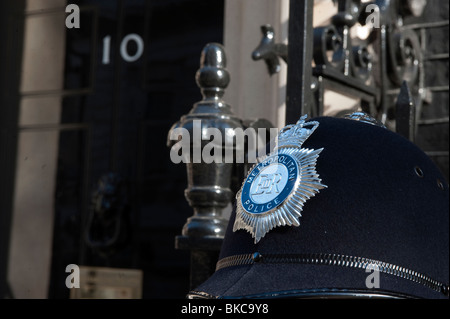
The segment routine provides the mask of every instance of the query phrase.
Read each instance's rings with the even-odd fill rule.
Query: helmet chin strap
[[[382,261],[367,258],[336,254],[313,253],[309,254],[262,254],[255,252],[256,253],[230,256],[220,259],[217,264],[216,271],[225,268],[235,266],[259,264],[298,264],[321,265],[335,266],[364,269],[374,269],[382,273],[395,276],[421,284],[430,289],[440,292],[449,297],[449,285],[440,282],[426,275],[407,268]]]
[[[234,299],[418,299],[417,297],[409,295],[388,291],[378,290],[375,292],[371,292],[366,290],[335,288],[325,288],[321,289],[314,289],[292,290],[269,292],[258,294],[228,297]],[[218,299],[219,297],[203,292],[191,291],[187,296],[188,299]],[[227,297],[220,297],[220,299],[227,299]]]

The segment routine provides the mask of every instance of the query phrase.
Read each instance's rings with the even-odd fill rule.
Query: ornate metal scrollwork
[[[404,81],[409,88],[411,97],[414,103],[416,115],[420,113],[424,97],[424,81],[423,56],[420,42],[418,34],[413,30],[408,28],[404,23],[405,19],[409,16],[421,16],[427,1],[419,0],[398,0],[394,1],[384,0],[379,0],[374,3],[380,8],[380,28],[374,31],[374,45],[379,62],[379,74],[377,77],[377,85],[380,89],[380,102],[378,108],[378,112],[379,116],[390,129],[395,130],[399,120],[396,116],[396,101],[400,92],[400,88]],[[416,123],[411,123],[414,133]],[[415,138],[413,133],[410,138]]]
[[[313,77],[317,79],[319,84],[355,97],[361,99],[361,109],[386,124],[395,125],[395,99],[400,91],[400,87],[405,80],[415,101],[416,108],[419,109],[422,101],[422,55],[421,46],[418,35],[403,24],[406,17],[411,16],[420,16],[426,4],[426,0],[378,0],[367,2],[359,0],[335,0],[338,12],[331,19],[329,25],[314,27],[313,34],[304,35],[313,39]],[[264,59],[268,66],[270,75],[279,71],[279,57],[288,62],[287,57],[281,54],[279,48],[283,47],[283,53],[287,46],[274,43],[274,30],[270,25],[262,26],[264,36],[260,44],[253,53],[253,60]],[[311,102],[318,109],[311,113],[321,114],[323,110],[322,100]],[[357,29],[366,28],[367,35],[363,37],[355,36]]]
[[[410,84],[416,83],[419,77],[420,65],[422,61],[422,57],[419,40],[417,34],[411,30],[404,30],[398,31],[389,36],[393,38],[389,41],[390,69],[389,75],[390,79],[395,85],[400,86],[403,81],[406,81]]]
[[[313,54],[313,58],[317,66],[318,65],[322,65],[328,68],[333,68],[340,71],[343,71],[345,59],[345,54],[343,44],[343,40],[334,26],[330,25],[325,27],[319,27],[314,29]]]

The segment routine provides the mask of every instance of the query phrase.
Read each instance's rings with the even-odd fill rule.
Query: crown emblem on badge
[[[239,191],[236,196],[236,216],[233,231],[243,229],[249,232],[255,240],[255,244],[263,238],[267,232],[278,226],[300,226],[299,220],[305,202],[327,186],[322,184],[316,169],[316,161],[323,148],[317,150],[302,148],[302,145],[316,129],[320,122],[312,121],[306,122],[307,115],[303,115],[295,125],[289,125],[280,130],[274,151],[268,155],[258,159],[257,163],[251,168]]]
[[[277,144],[275,150],[284,147],[300,147],[306,140],[315,130],[319,125],[319,123],[315,121],[305,122],[307,115],[303,115],[295,125],[289,125],[280,130],[277,140]]]

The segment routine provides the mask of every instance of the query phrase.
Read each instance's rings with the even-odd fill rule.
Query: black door
[[[179,234],[186,219],[192,212],[183,195],[186,184],[185,166],[170,163],[166,140],[170,126],[186,113],[201,96],[194,79],[203,46],[209,42],[222,42],[224,1],[177,0],[173,1],[115,0],[81,0],[70,2],[80,7],[80,28],[67,29],[64,85],[59,143],[51,281],[49,298],[69,297],[69,290],[65,285],[65,266],[75,262],[80,265],[143,269],[143,298],[184,297],[189,285],[189,254],[174,249],[174,237]],[[88,239],[97,238],[100,225],[91,225],[93,193],[98,189],[98,180],[111,173],[122,181],[123,189],[111,195],[111,203],[123,209],[124,219],[120,220],[121,245],[113,245],[115,250],[105,252],[91,247]],[[116,235],[105,232],[105,236],[114,241]],[[86,231],[98,232],[86,237]]]

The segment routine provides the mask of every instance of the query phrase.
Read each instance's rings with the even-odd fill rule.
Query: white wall
[[[265,118],[277,127],[284,127],[286,77],[286,64],[280,58],[281,72],[270,77],[265,62],[252,60],[251,55],[253,51],[259,44],[262,37],[260,26],[266,24],[271,24],[275,30],[275,41],[281,43],[287,43],[288,29],[289,0],[274,1],[270,0],[225,0],[225,9],[224,42],[227,55],[227,67],[232,77],[224,98],[231,106],[236,115],[243,119]]]
[[[37,130],[35,125],[59,124],[60,118],[61,96],[38,96],[39,92],[61,90],[63,85],[65,45],[65,0],[28,0],[25,15],[25,26],[24,47],[22,59],[21,92],[22,96],[20,110],[19,129],[13,212],[8,264],[8,279],[14,298],[47,298],[50,277],[54,208],[54,199],[56,176],[59,132],[55,130]],[[60,8],[59,13],[53,13],[53,8]]]

